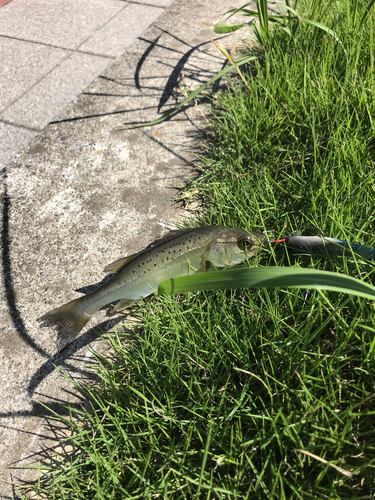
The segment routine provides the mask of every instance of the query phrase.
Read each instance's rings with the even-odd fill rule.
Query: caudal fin
[[[40,317],[37,321],[44,322],[48,322],[59,325],[62,329],[62,331],[59,336],[59,350],[68,343],[73,340],[87,322],[90,320],[91,316],[80,309],[80,305],[85,297],[82,297],[71,301],[64,305],[54,309]]]

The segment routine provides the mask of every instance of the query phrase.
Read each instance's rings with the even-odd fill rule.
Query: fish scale
[[[265,235],[261,233],[250,233],[246,231],[219,226],[205,226],[196,228],[172,231],[161,237],[138,253],[116,261],[105,268],[105,272],[115,273],[115,275],[92,292],[55,309],[42,316],[39,320],[51,322],[60,326],[63,330],[61,338],[63,345],[74,338],[95,312],[105,306],[118,302],[112,309],[112,314],[150,295],[157,289],[160,282],[166,279],[191,274],[197,271],[205,271],[212,265],[216,267],[230,267],[238,264],[257,253],[262,244],[267,241]]]

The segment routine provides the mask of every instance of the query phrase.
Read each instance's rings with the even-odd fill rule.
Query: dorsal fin
[[[196,229],[197,228],[186,228],[188,229],[184,229],[172,230],[156,238],[155,241],[150,244],[146,247],[144,251],[157,247],[164,243],[182,235],[186,233],[188,233]]]
[[[104,272],[109,273],[116,273],[120,271],[123,267],[129,263],[134,259],[154,248],[158,247],[162,244],[186,233],[193,231],[196,228],[187,228],[189,229],[173,230],[167,233],[156,238],[155,241],[150,244],[144,249],[139,252],[123,258],[117,260],[113,262],[105,267]]]
[[[194,230],[195,228],[191,227],[187,229],[177,229],[169,232],[157,237],[156,240],[149,244],[145,249],[133,254],[126,257],[116,260],[104,268],[104,273],[117,273],[127,264],[137,257],[147,252],[153,248],[157,247],[183,234]]]
[[[125,257],[117,260],[111,263],[104,268],[104,272],[107,273],[116,273],[137,256],[138,256],[138,253]]]

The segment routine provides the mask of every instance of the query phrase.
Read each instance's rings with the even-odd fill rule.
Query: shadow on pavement
[[[78,121],[107,116],[123,114],[129,114],[134,112],[155,109],[159,115],[162,109],[174,94],[183,79],[183,70],[187,71],[190,80],[197,84],[201,85],[214,76],[215,72],[200,67],[199,62],[199,55],[203,54],[221,63],[220,71],[226,66],[227,60],[223,60],[222,56],[209,53],[203,50],[203,47],[210,46],[211,42],[209,41],[193,46],[170,33],[160,28],[161,34],[152,41],[142,38],[139,39],[148,44],[147,48],[139,59],[133,77],[128,79],[130,83],[124,83],[123,79],[110,78],[104,75],[100,76],[100,79],[109,81],[123,87],[125,86],[134,87],[134,82],[136,88],[141,94],[143,90],[153,90],[157,91],[161,94],[158,105],[148,107],[119,110],[109,112],[69,118],[51,122],[51,124],[55,124]],[[147,85],[141,85],[141,80],[140,73],[143,66],[156,47],[178,55],[183,54],[177,60],[177,64],[171,64],[172,59],[169,55],[167,61],[157,61],[171,70],[163,88]],[[172,38],[190,48],[186,52],[180,51],[159,43],[159,41],[162,35]],[[137,96],[121,94],[93,93],[88,92],[83,95],[115,97],[144,97],[142,94]],[[142,126],[149,122],[127,121],[123,126]],[[191,105],[187,105],[179,110],[164,121],[168,121],[186,110]],[[221,79],[217,79],[212,86],[212,93],[219,91]],[[200,103],[208,99],[201,96]],[[223,37],[217,37],[215,41],[220,41]],[[146,77],[145,79],[155,79],[155,77]]]
[[[221,55],[212,54],[204,51],[203,47],[207,46],[212,42],[204,42],[194,46],[178,38],[165,30],[160,29],[161,33],[153,40],[140,39],[148,45],[139,59],[133,76],[128,84],[121,81],[103,76],[99,79],[109,80],[121,86],[130,86],[140,92],[150,89],[157,90],[160,94],[159,103],[153,106],[82,116],[51,122],[55,124],[119,114],[128,114],[141,110],[150,110],[154,109],[159,112],[164,107],[175,92],[184,77],[183,70],[187,73],[190,80],[199,84],[205,83],[215,72],[200,67],[201,56],[209,57],[221,65],[220,71],[226,64]],[[32,349],[46,359],[42,366],[34,373],[28,383],[27,392],[29,398],[36,394],[36,390],[43,381],[56,369],[60,369],[71,374],[77,374],[80,378],[85,377],[88,381],[94,377],[93,373],[68,362],[78,362],[74,355],[84,347],[89,346],[98,336],[98,332],[103,333],[108,331],[125,318],[121,316],[103,322],[99,325],[87,331],[62,350],[51,357],[30,335],[17,305],[12,268],[12,262],[10,224],[11,201],[7,189],[7,173],[4,169],[4,195],[3,199],[1,240],[2,254],[2,273],[8,310],[17,333]],[[168,67],[172,68],[168,77],[157,75],[153,77],[141,78],[141,70],[148,59],[152,57],[156,47],[163,49],[175,55],[176,64],[170,64],[174,59],[168,56]],[[55,412],[61,415],[68,415],[69,411],[63,401],[52,401],[45,405],[31,399],[32,410],[8,412],[0,413],[0,417],[31,416],[47,417]],[[171,48],[161,43],[162,37],[170,37],[187,47],[187,51]],[[173,150],[174,144],[166,145],[149,134],[145,134],[151,139],[181,160],[188,161],[182,155]],[[163,87],[143,86],[142,80],[152,80],[158,78],[168,78]],[[192,122],[198,133],[203,133],[184,112],[187,108],[183,108],[178,112],[184,116],[180,120]],[[94,93],[84,93],[91,96],[118,96],[118,94]],[[220,80],[217,80],[212,89],[215,93],[220,87]],[[141,125],[138,121],[133,121],[123,125]],[[87,292],[94,285],[80,291]],[[176,146],[181,146],[181,142],[176,142]],[[128,96],[134,98],[142,95]]]

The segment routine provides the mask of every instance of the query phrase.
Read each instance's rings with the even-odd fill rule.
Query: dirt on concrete
[[[176,188],[194,174],[193,163],[198,144],[207,125],[207,104],[190,107],[164,124],[116,133],[113,129],[124,124],[130,126],[154,119],[181,99],[187,90],[200,86],[224,66],[223,57],[208,39],[213,37],[229,48],[244,32],[224,38],[213,34],[213,25],[229,7],[242,5],[238,0],[230,5],[218,0],[208,2],[177,0],[142,37],[105,72],[99,77],[5,169],[1,186],[2,218],[2,275],[0,311],[0,458],[1,467],[0,498],[16,498],[11,482],[28,475],[24,471],[10,471],[6,466],[32,464],[39,460],[41,448],[58,446],[59,433],[50,424],[51,411],[68,415],[64,405],[68,402],[78,406],[83,403],[72,385],[56,368],[81,381],[93,377],[86,365],[93,359],[91,350],[103,351],[105,347],[93,327],[98,324],[103,332],[113,328],[121,318],[105,319],[105,310],[98,313],[76,340],[59,354],[56,348],[57,331],[40,326],[36,319],[50,309],[79,296],[77,291],[102,280],[104,267],[114,260],[142,249],[166,228],[187,214],[175,201]],[[49,410],[37,402],[47,404]]]

